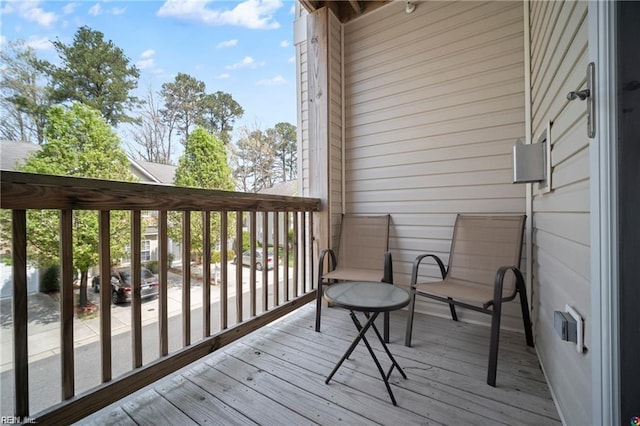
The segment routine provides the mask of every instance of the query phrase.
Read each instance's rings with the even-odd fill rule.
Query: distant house
[[[298,180],[293,180],[284,182],[278,183],[269,188],[264,189],[258,192],[259,194],[263,194],[287,196],[298,196]],[[279,234],[279,245],[283,245],[286,235],[287,229],[285,229],[284,214],[279,216],[278,226]],[[274,233],[273,235],[274,224],[273,213],[268,213],[268,233],[267,240],[269,245],[273,245],[274,241]],[[256,224],[256,234],[259,241],[263,241],[263,223],[262,218],[259,214]],[[291,220],[289,223],[289,230],[294,228]]]
[[[141,183],[145,183],[163,185],[173,185],[175,173],[177,167],[172,165],[160,164],[129,158],[129,170]],[[40,150],[41,146],[36,144],[25,142],[18,142],[6,140],[0,140],[0,166],[1,170],[15,171],[18,165],[23,164],[29,155]],[[158,259],[157,251],[158,247],[158,234],[157,227],[151,224],[146,227],[143,238],[141,242],[141,254],[143,262],[154,261]],[[169,241],[169,253],[172,254],[174,259],[181,259],[181,249],[179,244]],[[151,219],[157,216],[155,212],[143,212],[143,217],[148,218],[147,222],[153,222]],[[122,258],[121,263],[126,263],[129,261]]]

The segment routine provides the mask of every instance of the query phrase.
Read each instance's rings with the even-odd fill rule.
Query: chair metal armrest
[[[503,302],[514,300],[516,296],[519,287],[524,288],[524,278],[520,270],[515,266],[502,266],[497,270],[494,283],[494,296],[493,300],[483,305],[485,309],[492,305],[495,305],[499,298]],[[515,277],[516,281],[513,292],[510,296],[503,298],[502,293],[505,275],[508,271],[512,271]]]
[[[324,266],[325,257],[328,253],[330,255],[329,259],[328,272],[335,270],[337,263],[335,252],[331,249],[323,249],[320,253],[319,257],[318,278],[318,283],[321,283],[322,279]]]
[[[393,275],[392,256],[391,252],[385,252],[384,255],[384,269],[382,282],[393,284]]]
[[[421,261],[428,257],[432,257],[439,266],[442,278],[443,279],[446,277],[447,273],[443,262],[437,255],[433,254],[423,254],[416,257],[413,263],[412,269],[411,284],[412,288],[417,282],[418,271]]]

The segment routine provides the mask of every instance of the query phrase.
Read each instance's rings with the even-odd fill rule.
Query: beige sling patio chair
[[[315,331],[320,332],[323,285],[328,285],[340,281],[360,281],[393,283],[392,260],[388,247],[390,215],[365,216],[348,214],[343,214],[341,224],[339,245],[336,251],[329,249],[322,250],[319,258],[317,294],[317,305]],[[388,313],[384,314],[384,340],[388,342],[389,336]],[[328,270],[325,272],[325,258],[328,254]]]
[[[411,281],[411,298],[406,328],[405,346],[411,346],[411,340],[416,296],[423,296],[449,304],[453,320],[457,321],[455,305],[492,315],[489,359],[488,366],[487,383],[495,388],[501,311],[502,303],[514,300],[519,293],[527,346],[534,347],[528,304],[523,276],[519,269],[525,220],[525,215],[511,216],[476,216],[458,215],[455,224],[448,265],[447,269],[437,255],[429,254],[420,255],[414,260]],[[442,276],[442,281],[426,283],[418,283],[418,269],[422,260],[428,257],[433,258],[438,265]]]

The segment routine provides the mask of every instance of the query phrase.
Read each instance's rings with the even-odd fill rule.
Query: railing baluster
[[[75,393],[74,370],[74,346],[73,339],[74,297],[73,282],[74,278],[73,257],[73,211],[66,209],[61,211],[60,224],[60,240],[61,292],[60,296],[61,346],[62,390],[62,400],[66,400],[72,397]]]
[[[227,302],[228,294],[228,262],[229,260],[227,255],[228,249],[228,211],[221,211],[221,237],[220,245],[221,249],[220,258],[220,298],[219,302],[220,316],[220,329],[223,330],[227,329],[228,325],[227,314],[228,316],[228,306]]]
[[[280,285],[279,278],[279,269],[280,265],[279,258],[279,228],[279,220],[280,216],[278,211],[274,211],[272,214],[273,220],[273,235],[274,257],[273,282],[273,307],[279,306],[279,289]]]
[[[110,210],[101,210],[99,213],[100,277],[100,331],[101,353],[102,377],[102,382],[106,382],[110,381],[112,377],[111,340],[111,304],[112,300],[111,281],[111,265],[110,242]]]
[[[15,416],[24,417],[29,415],[29,391],[28,368],[28,337],[27,324],[28,320],[27,295],[27,253],[26,210],[12,210],[12,242],[13,264],[13,306],[14,358],[15,380]]]
[[[254,317],[256,314],[256,212],[251,210],[250,215],[250,270],[250,295],[250,312],[249,317]]]
[[[294,232],[294,250],[293,285],[293,296],[295,299],[298,295],[298,290],[299,268],[299,239],[298,212],[294,212],[293,215],[294,224],[293,222]]]
[[[289,247],[291,243],[289,239],[290,214],[289,210],[284,213],[284,233],[285,237],[284,246],[284,274],[283,297],[285,302],[289,301]]]
[[[185,347],[190,345],[191,332],[190,331],[191,326],[190,321],[191,317],[190,300],[191,274],[191,211],[183,211],[183,217],[182,238],[183,242],[182,265],[182,320],[183,346]]]
[[[159,272],[158,276],[159,282],[158,308],[159,314],[158,322],[159,332],[159,352],[161,357],[168,355],[168,262],[168,228],[167,219],[168,215],[166,210],[162,210],[158,212],[158,258]]]
[[[306,285],[305,281],[309,278],[307,276],[308,264],[308,260],[306,256],[307,248],[307,236],[308,234],[306,224],[306,214],[305,210],[300,212],[301,218],[301,250],[302,266],[301,277],[300,290],[300,294],[304,294]]]
[[[210,289],[211,283],[211,215],[210,211],[202,212],[203,236],[203,260],[202,265],[203,269],[202,280],[202,289],[203,303],[202,307],[203,315],[203,337],[205,338],[211,335],[211,310],[210,297],[211,291]]]
[[[235,252],[236,258],[236,324],[243,322],[243,298],[242,291],[243,287],[242,276],[243,274],[242,269],[243,237],[242,233],[243,217],[243,212],[238,210],[236,218],[236,254]]]
[[[141,304],[141,288],[142,284],[141,271],[141,239],[142,235],[141,218],[141,210],[133,210],[131,213],[131,270],[132,290],[131,309],[131,317],[132,331],[131,335],[132,351],[132,365],[133,369],[138,368],[142,365],[142,337],[141,314],[142,309]]]
[[[262,214],[263,223],[262,238],[262,244],[263,248],[262,253],[262,262],[263,266],[262,271],[262,312],[266,312],[268,309],[268,291],[269,287],[268,274],[269,269],[268,260],[268,234],[269,230],[268,223],[268,212],[264,211]]]
[[[308,235],[309,243],[309,260],[308,258],[309,266],[309,273],[307,277],[304,282],[305,289],[304,293],[311,291],[314,287],[313,282],[315,261],[314,250],[314,225],[313,216],[314,216],[312,212],[307,212],[309,219]]]

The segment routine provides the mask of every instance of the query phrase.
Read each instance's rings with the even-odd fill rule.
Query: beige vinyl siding
[[[309,196],[309,119],[308,64],[307,53],[308,47],[306,37],[306,28],[296,26],[296,30],[301,33],[296,35],[295,53],[296,57],[297,79],[298,88],[297,91],[298,96],[297,103],[297,130],[298,152],[298,185],[299,193],[303,196]],[[295,4],[298,15],[298,20],[303,20],[307,13],[299,4]]]
[[[532,129],[535,140],[550,120],[553,124],[551,130],[552,192],[543,194],[533,193],[533,282],[534,304],[533,315],[537,350],[562,414],[568,424],[591,424],[591,355],[578,353],[574,344],[561,341],[553,327],[553,311],[564,311],[566,303],[576,309],[586,320],[585,346],[589,347],[590,308],[591,304],[590,276],[589,153],[586,132],[586,103],[566,101],[568,91],[584,88],[587,60],[587,2],[530,2],[531,43]]]
[[[345,159],[346,211],[361,214],[391,213],[392,217],[390,248],[394,257],[394,277],[397,284],[409,283],[412,261],[419,253],[428,252],[440,255],[446,263],[456,213],[525,213],[525,187],[512,184],[512,148],[516,139],[524,137],[524,43],[523,4],[519,2],[466,2],[420,2],[412,15],[406,15],[403,2],[392,3],[344,25],[345,108]],[[518,304],[513,303],[505,307],[504,327],[522,331]],[[448,316],[448,307],[423,301],[417,309]],[[461,317],[466,320],[488,322],[488,316],[461,310]],[[423,279],[432,279],[438,276],[436,267],[426,266]]]
[[[333,13],[329,13],[329,32],[328,49],[330,61],[329,72],[329,90],[330,94],[329,111],[329,204],[331,226],[330,235],[330,247],[337,247],[339,238],[342,208],[342,146],[343,142],[342,86],[342,43],[341,24]]]

